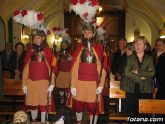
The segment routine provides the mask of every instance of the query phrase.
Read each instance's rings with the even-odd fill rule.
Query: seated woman
[[[11,57],[9,63],[9,69],[11,74],[10,78],[15,79],[21,79],[22,75],[22,69],[24,58],[24,54],[25,56],[24,51],[24,44],[20,42],[18,42],[17,44],[16,42],[15,49],[15,54],[12,56]]]
[[[127,58],[127,63],[125,69],[125,75],[126,79],[123,85],[122,90],[126,91],[126,97],[125,101],[126,101],[125,113],[130,117],[137,117],[138,115],[139,98],[140,99],[151,99],[154,88],[154,84],[152,79],[153,75],[154,77],[155,71],[153,63],[153,58],[145,53],[147,42],[146,38],[144,36],[140,36],[136,38],[134,42],[135,50],[135,54],[132,55]]]

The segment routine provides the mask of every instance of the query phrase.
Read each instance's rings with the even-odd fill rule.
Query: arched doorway
[[[6,36],[5,31],[5,24],[1,17],[0,18],[0,51],[5,49],[6,38],[4,37]]]

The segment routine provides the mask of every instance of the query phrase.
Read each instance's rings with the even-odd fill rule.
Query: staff
[[[98,98],[99,94],[96,94],[95,103],[94,110],[93,111],[93,115],[92,124],[94,124],[95,117],[96,113],[97,104],[98,102]],[[104,54],[101,62],[101,68],[98,80],[98,81],[97,85],[98,83],[98,87],[101,81],[102,74],[104,65]],[[105,53],[105,45],[104,48],[103,53]]]
[[[49,104],[51,97],[51,92],[47,94],[47,98],[46,109],[46,121],[48,121],[48,114]],[[52,78],[53,66],[51,63],[50,75],[49,82],[49,87],[51,84]],[[55,47],[55,42],[53,43],[52,54],[52,61],[54,59],[55,53],[56,52]]]

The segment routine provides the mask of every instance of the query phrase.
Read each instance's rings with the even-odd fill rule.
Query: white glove
[[[68,59],[69,60],[71,61],[72,59],[71,55]]]
[[[48,88],[48,92],[51,93],[53,91],[54,87],[54,85],[50,85]]]
[[[98,94],[102,93],[103,87],[98,87],[96,90],[96,94]]]
[[[71,88],[71,94],[74,96],[76,96],[76,88]]]
[[[27,93],[27,86],[23,86],[23,91],[26,96]]]
[[[56,122],[55,124],[64,124],[64,117],[63,116],[57,121]]]

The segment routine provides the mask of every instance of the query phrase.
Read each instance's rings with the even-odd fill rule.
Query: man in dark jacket
[[[6,48],[6,50],[3,50],[1,54],[2,54],[2,68],[3,70],[7,70],[8,72],[9,68],[8,65],[10,61],[9,61],[11,57],[15,52],[13,50],[13,46],[11,42],[9,42],[5,45],[7,45]]]
[[[114,54],[112,64],[112,72],[119,81],[121,78],[122,72],[124,72],[124,65],[123,67],[124,63],[123,63],[126,58],[126,48],[127,40],[125,38],[121,38],[119,41],[119,50]]]
[[[165,41],[161,40],[157,42],[157,47],[158,51],[157,54],[157,58],[156,73],[156,82],[158,89],[156,96],[157,99],[165,99]]]

